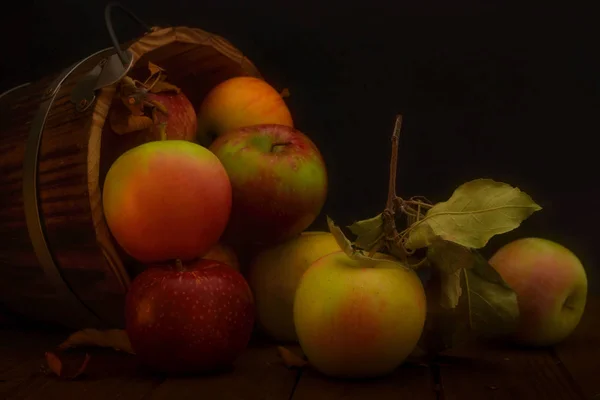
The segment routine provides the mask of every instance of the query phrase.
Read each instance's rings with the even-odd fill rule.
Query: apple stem
[[[162,123],[158,125],[159,136],[159,140],[162,141],[167,140],[166,127],[166,123]]]
[[[176,259],[175,262],[175,266],[177,270],[177,271],[181,272],[185,271],[182,261],[180,259]]]

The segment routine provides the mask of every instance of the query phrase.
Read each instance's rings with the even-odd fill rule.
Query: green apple
[[[561,342],[573,332],[581,318],[586,304],[588,284],[586,272],[581,262],[570,250],[555,242],[541,238],[523,238],[511,242],[502,247],[490,258],[489,262],[516,293],[520,313],[518,329],[513,338],[519,343],[535,346],[548,346]]]
[[[352,259],[341,250],[321,257],[310,266],[302,276],[295,295],[293,314],[295,327],[302,350],[315,369],[328,376],[346,378],[367,378],[388,374],[400,366],[415,348],[424,328],[426,313],[426,297],[421,281],[414,271],[405,267],[397,260],[382,257],[380,262],[372,267]]]
[[[333,235],[329,232],[305,231],[299,235],[281,244],[264,249],[253,259],[248,269],[248,281],[255,297],[257,323],[263,332],[278,342],[298,342],[293,320],[293,305],[295,292],[302,275],[311,264],[319,258],[327,254],[341,250]]]

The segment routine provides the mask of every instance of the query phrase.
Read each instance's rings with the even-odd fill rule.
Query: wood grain
[[[463,346],[447,351],[445,360],[448,362],[439,366],[440,381],[444,395],[445,400],[461,400],[466,398],[489,399],[508,399],[512,400],[523,399],[582,399],[581,393],[578,387],[572,383],[571,379],[559,365],[549,349],[540,349],[520,348],[509,343],[497,343],[476,341]]]
[[[555,354],[568,372],[576,384],[580,387],[586,399],[600,399],[600,380],[598,379],[600,368],[600,297],[588,297],[584,314],[579,324],[573,334],[562,343],[558,344],[554,349]]]
[[[153,391],[149,399],[153,400],[188,399],[196,399],[200,397],[213,400],[288,400],[292,394],[297,377],[298,371],[287,369],[279,358],[275,346],[267,344],[254,344],[234,363],[233,369],[229,372],[216,375],[185,378],[170,378]]]
[[[97,93],[97,101],[84,112],[78,112],[69,98],[78,81],[98,63],[103,55],[96,55],[82,64],[63,82],[47,117],[42,135],[38,166],[38,206],[48,246],[66,287],[54,287],[39,265],[31,244],[26,224],[23,202],[23,164],[26,142],[34,116],[38,111],[50,84],[56,75],[50,76],[6,95],[0,105],[0,149],[3,155],[0,161],[0,233],[3,239],[0,244],[0,300],[8,309],[40,321],[58,322],[73,328],[96,326],[90,319],[77,320],[69,310],[69,302],[62,297],[70,290],[90,311],[90,316],[98,316],[104,327],[124,327],[123,310],[124,297],[132,276],[127,267],[128,258],[112,237],[104,219],[101,201],[102,185],[107,169],[118,156],[135,145],[123,137],[108,133],[103,129],[117,85],[104,88]],[[223,79],[238,75],[260,75],[252,63],[225,39],[199,29],[178,27],[174,28],[154,28],[152,32],[132,42],[129,47],[134,54],[136,72],[146,68],[148,60],[155,58],[168,65],[170,79],[177,84],[196,102],[200,102],[207,91]]]
[[[381,400],[388,400],[410,398],[429,400],[437,399],[437,389],[430,370],[426,365],[422,366],[406,362],[389,375],[370,379],[337,379],[326,376],[309,366],[303,369],[291,400],[336,400],[341,399],[348,400],[374,398]],[[297,354],[303,354],[298,345],[291,349]]]

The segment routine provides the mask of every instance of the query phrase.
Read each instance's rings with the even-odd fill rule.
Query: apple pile
[[[196,373],[219,370],[231,364],[248,345],[255,323],[254,295],[242,272],[235,246],[241,243],[256,247],[274,245],[300,234],[317,218],[327,195],[327,177],[325,163],[318,149],[308,136],[293,127],[291,114],[279,93],[264,80],[248,77],[231,78],[214,87],[197,107],[198,112],[181,89],[169,83],[163,69],[149,62],[150,76],[143,82],[127,77],[121,82],[109,119],[113,133],[121,136],[131,147],[113,162],[105,178],[102,196],[105,219],[112,235],[121,249],[139,263],[141,272],[135,277],[127,294],[125,308],[126,331],[134,351],[145,365],[168,373]]]
[[[324,159],[313,141],[294,126],[292,115],[279,93],[263,79],[248,77],[230,78],[212,88],[199,105],[192,106],[182,90],[167,82],[161,68],[150,63],[151,79],[142,83],[130,79],[123,82],[120,102],[111,123],[116,134],[124,135],[137,131],[139,141],[112,164],[103,186],[103,208],[109,230],[122,249],[145,267],[134,279],[125,300],[126,331],[137,356],[150,368],[173,373],[200,373],[228,368],[248,346],[255,325],[275,342],[298,342],[313,368],[331,377],[372,377],[390,373],[413,353],[424,333],[428,311],[427,292],[423,278],[397,258],[378,250],[365,259],[351,257],[336,233],[307,230],[321,212],[327,196],[328,178]],[[587,295],[587,280],[583,266],[569,250],[549,240],[532,238],[515,241],[500,249],[488,262],[517,294],[520,319],[514,339],[522,343],[550,346],[568,337],[580,321]],[[247,251],[248,259],[237,256]]]

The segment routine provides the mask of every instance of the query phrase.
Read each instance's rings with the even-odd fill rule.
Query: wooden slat
[[[323,375],[314,369],[309,367],[303,370],[291,400],[336,400],[340,399],[349,400],[359,400],[372,398],[379,400],[416,399],[431,400],[438,398],[436,386],[431,371],[428,367],[405,363],[390,375],[371,379],[335,379]]]
[[[290,370],[286,368],[278,356],[275,346],[267,344],[252,344],[236,361],[230,371],[215,375],[197,376],[187,378],[169,378],[153,392],[149,399],[153,400],[190,399],[231,400],[288,400],[292,394],[298,373],[296,370]]]
[[[567,400],[582,399],[581,391],[572,381],[568,373],[561,367],[550,349],[529,349],[520,348],[507,342],[492,342],[475,341],[463,346],[447,351],[443,359],[444,363],[439,365],[439,374],[444,400],[481,399],[562,399]]]
[[[580,386],[583,393],[586,399],[600,399],[600,382],[598,378],[600,369],[600,297],[589,297],[584,314],[578,326],[572,335],[563,342],[555,347],[555,354],[567,370],[576,384]]]

